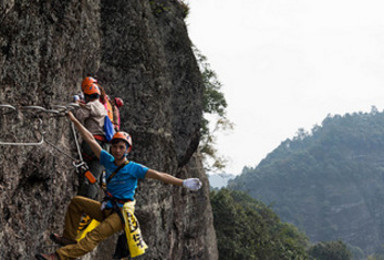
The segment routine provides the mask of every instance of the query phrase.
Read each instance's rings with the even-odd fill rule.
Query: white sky
[[[235,128],[231,133],[219,134],[217,147],[220,153],[230,160],[225,172],[239,174],[244,166],[255,166],[285,139],[293,137],[299,128],[309,131],[315,124],[319,124],[329,114],[342,114],[363,111],[370,111],[372,104],[382,111],[384,103],[384,0],[379,0],[196,0],[186,0],[190,7],[190,13],[187,21],[190,39],[206,57],[223,85],[223,89],[228,105],[228,118],[235,124]]]

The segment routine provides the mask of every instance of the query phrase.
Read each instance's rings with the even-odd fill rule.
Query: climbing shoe
[[[52,233],[50,236],[50,238],[53,242],[62,246],[64,246],[72,244],[76,244],[77,242],[73,240],[57,235],[59,234]]]
[[[54,254],[37,254],[35,255],[36,259],[41,260],[60,260],[60,259],[56,253],[52,253]]]

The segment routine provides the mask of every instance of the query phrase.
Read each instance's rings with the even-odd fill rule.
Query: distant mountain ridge
[[[209,182],[211,187],[216,188],[222,188],[227,186],[229,180],[233,179],[237,176],[236,175],[227,173],[217,173],[215,174],[208,174],[208,176]]]
[[[245,167],[242,174],[229,182],[228,188],[245,191],[253,197],[271,205],[283,221],[292,223],[306,232],[312,242],[335,240],[340,239],[353,246],[361,248],[366,253],[380,252],[380,248],[384,242],[384,165],[384,113],[374,108],[370,113],[357,113],[343,115],[329,116],[323,121],[321,126],[315,126],[309,134],[300,129],[295,137],[284,141],[254,168]]]

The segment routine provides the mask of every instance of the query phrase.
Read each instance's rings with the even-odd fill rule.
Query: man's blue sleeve
[[[136,163],[134,163],[135,169],[135,174],[138,179],[144,179],[147,172],[149,168],[140,164]]]
[[[105,167],[107,167],[108,164],[113,163],[114,159],[114,157],[106,151],[103,149],[102,148],[100,155],[100,164],[104,166]]]

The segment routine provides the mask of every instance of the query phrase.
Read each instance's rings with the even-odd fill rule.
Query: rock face
[[[0,107],[0,142],[39,142],[43,130],[45,140],[52,143],[71,156],[76,157],[76,151],[67,118],[33,110],[22,110],[21,106],[34,105],[50,108],[54,105],[69,104],[72,95],[78,93],[81,80],[88,75],[96,76],[109,95],[122,97],[126,104],[121,108],[122,128],[133,135],[134,149],[129,159],[182,178],[199,177],[203,182],[204,188],[197,192],[192,192],[151,180],[143,180],[138,184],[136,213],[141,226],[144,238],[150,249],[142,259],[217,259],[218,255],[209,196],[209,185],[196,150],[198,145],[200,124],[202,113],[202,82],[183,18],[184,10],[178,1],[103,1],[91,0],[47,1],[6,0],[0,3],[0,104],[10,104],[19,108],[16,112]],[[48,237],[51,232],[61,232],[65,209],[71,197],[76,194],[78,183],[71,159],[45,143],[37,146],[0,146],[0,259],[32,259],[35,252],[47,252],[55,249]],[[113,238],[83,259],[110,259],[114,250]],[[43,121],[39,132],[39,119]]]

